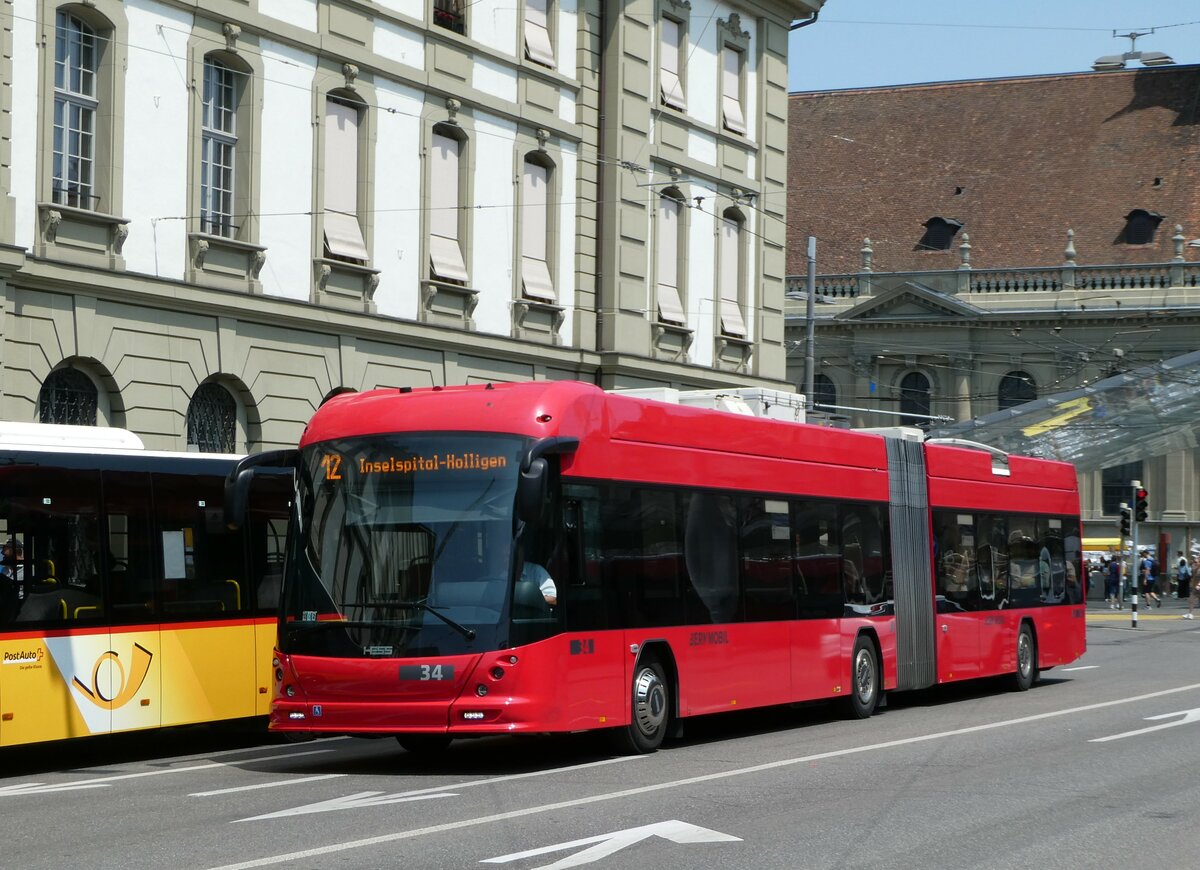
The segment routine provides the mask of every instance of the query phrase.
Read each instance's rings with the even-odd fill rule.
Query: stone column
[[[953,371],[954,392],[953,399],[954,414],[958,422],[966,421],[972,419],[973,414],[971,401],[973,373],[973,356],[969,354],[951,356],[950,360]]]
[[[1182,523],[1186,521],[1188,516],[1188,506],[1191,500],[1191,492],[1195,475],[1195,466],[1193,452],[1189,449],[1174,451],[1166,455],[1162,518],[1164,521]]]

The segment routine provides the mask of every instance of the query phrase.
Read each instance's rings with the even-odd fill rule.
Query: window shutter
[[[720,252],[720,273],[721,321],[722,331],[727,334],[745,338],[747,333],[739,302],[739,290],[741,263],[741,225],[736,221],[726,218],[722,220]]]
[[[660,22],[660,81],[661,99],[665,104],[682,111],[686,111],[686,103],[680,74],[681,70],[680,59],[680,26],[678,22],[664,17]]]
[[[536,62],[552,68],[556,65],[552,43],[550,37],[548,15],[548,0],[526,0],[524,29],[526,57]]]
[[[723,118],[725,128],[744,135],[747,130],[741,104],[741,52],[727,46],[723,49],[722,102]]]
[[[686,318],[678,288],[678,259],[681,203],[671,197],[662,196],[659,202],[657,299],[660,319],[682,325],[686,325]]]
[[[553,302],[557,300],[547,258],[548,225],[548,196],[549,168],[526,160],[523,173],[521,211],[522,264],[521,271],[524,293],[531,297]]]
[[[326,103],[324,171],[324,199],[325,211],[323,224],[326,249],[329,255],[366,262],[369,257],[357,213],[358,157],[359,137],[358,133],[359,111],[357,107],[330,98]]]
[[[430,244],[431,267],[434,276],[448,280],[467,282],[469,278],[459,242],[459,166],[460,144],[458,140],[435,133],[432,138],[430,177],[431,203],[430,226],[431,231]]]

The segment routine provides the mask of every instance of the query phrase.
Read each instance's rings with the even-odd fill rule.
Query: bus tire
[[[1036,642],[1028,623],[1022,623],[1018,633],[1016,649],[1016,667],[1012,679],[1012,684],[1015,691],[1028,691],[1037,680],[1038,675]]]
[[[439,755],[447,750],[452,740],[450,736],[439,734],[398,734],[396,739],[400,746],[407,752],[414,755],[433,756]]]
[[[632,698],[632,712],[630,725],[615,730],[614,735],[619,750],[626,754],[644,754],[654,752],[661,746],[671,726],[670,684],[663,665],[656,657],[650,656],[639,661],[636,666],[631,688]]]
[[[879,701],[880,691],[880,672],[878,658],[874,644],[868,635],[860,634],[856,641],[851,661],[850,690],[847,708],[850,718],[857,719],[868,719],[874,712]]]

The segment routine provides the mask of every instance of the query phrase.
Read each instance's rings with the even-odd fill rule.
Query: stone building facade
[[[893,425],[901,420],[930,427],[965,421],[1200,349],[1200,138],[1200,66],[1177,67],[793,94],[790,99],[790,151],[806,159],[792,165],[789,183],[789,370],[792,383],[803,384],[807,322],[805,239],[816,235],[818,272],[814,299],[815,399],[839,408],[854,425]],[[1118,504],[1130,498],[1129,481],[1140,479],[1150,492],[1150,519],[1141,541],[1169,541],[1170,552],[1200,536],[1200,491],[1195,433],[1169,453],[1079,468],[1084,516],[1091,536],[1112,537]],[[1090,437],[1105,438],[1102,425]]]
[[[200,5],[182,0],[0,0],[0,419],[109,424],[133,429],[151,448],[249,451],[291,444],[329,390],[574,377],[609,387],[785,386],[788,381],[784,329],[788,28],[818,10],[819,0],[746,3],[709,0],[475,0],[213,0]]]

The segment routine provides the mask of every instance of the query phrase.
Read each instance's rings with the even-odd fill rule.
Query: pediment
[[[956,297],[939,291],[918,282],[909,281],[883,291],[865,299],[837,316],[837,320],[869,321],[874,320],[909,320],[916,321],[976,319],[984,313],[982,309],[963,302]]]

